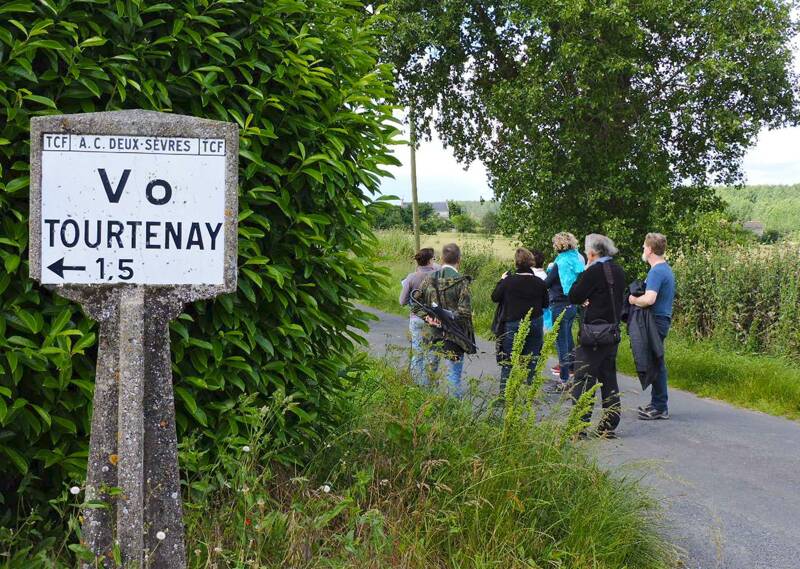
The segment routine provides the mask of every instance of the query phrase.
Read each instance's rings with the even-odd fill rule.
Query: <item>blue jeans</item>
[[[451,353],[443,348],[441,340],[433,336],[433,329],[421,319],[412,319],[409,324],[412,337],[412,357],[411,368],[412,378],[416,372],[419,379],[415,378],[416,383],[424,387],[430,386],[433,376],[438,373],[440,361],[444,359],[444,375],[448,382],[450,392],[460,399],[466,393],[462,380],[464,361],[464,354]],[[414,359],[414,343],[415,333],[419,338],[419,354],[418,359]]]
[[[504,322],[505,332],[500,340],[501,354],[499,354],[499,359],[501,367],[500,382],[500,398],[504,397],[506,384],[511,370],[511,366],[510,359],[514,341],[520,326],[520,320]],[[531,320],[529,332],[524,344],[522,354],[524,356],[531,356],[527,381],[530,385],[533,379],[533,374],[543,346],[543,318],[539,317]]]
[[[424,320],[413,316],[409,320],[409,330],[411,342],[410,373],[413,380],[416,384],[423,386],[429,384],[425,368],[425,361],[426,351],[423,342],[424,331],[427,325]]]
[[[570,375],[574,367],[574,348],[573,323],[577,315],[577,310],[576,306],[567,304],[556,304],[551,307],[553,323],[555,323],[558,317],[563,313],[563,317],[560,323],[556,343],[560,368],[560,379],[565,382],[569,381]]]
[[[461,399],[465,393],[465,386],[462,377],[464,362],[464,354],[457,355],[455,354],[443,353],[440,346],[432,345],[426,360],[426,386],[430,384],[430,377],[438,372],[440,361],[444,360],[444,375],[448,383],[449,390],[456,398]]]
[[[661,412],[668,410],[668,373],[666,365],[666,355],[662,361],[658,377],[651,387],[651,405]],[[668,317],[655,315],[655,321],[661,341],[665,341],[669,331],[672,320]]]

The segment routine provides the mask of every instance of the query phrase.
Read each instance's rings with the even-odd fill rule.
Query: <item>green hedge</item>
[[[259,406],[290,396],[275,443],[287,449],[282,455],[287,462],[299,456],[305,441],[322,435],[336,414],[345,384],[340,373],[354,349],[350,327],[363,325],[364,317],[349,299],[364,297],[376,276],[370,258],[369,209],[382,166],[393,161],[386,148],[395,131],[391,124],[391,71],[377,63],[376,16],[357,2],[322,0],[179,0],[169,3],[146,0],[7,0],[0,3],[0,217],[0,445],[0,498],[9,510],[23,493],[28,504],[60,492],[64,483],[84,476],[96,350],[96,327],[75,306],[38,287],[28,277],[27,254],[29,120],[36,115],[141,108],[237,122],[241,128],[239,258],[239,293],[192,306],[171,327],[180,438],[191,432],[207,445],[228,443],[244,432],[239,414],[230,412],[244,394],[254,394],[249,404]]]
[[[676,276],[677,290],[675,323],[693,338],[714,340],[724,347],[749,353],[782,356],[800,362],[800,260],[800,245],[787,243],[772,245],[726,245],[704,248],[678,255],[672,261]]]

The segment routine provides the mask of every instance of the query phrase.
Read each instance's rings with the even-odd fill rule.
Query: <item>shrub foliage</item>
[[[778,355],[800,360],[800,269],[798,245],[783,243],[769,246],[733,246],[703,249],[677,256],[673,263],[676,274],[677,292],[676,323],[696,338],[713,338],[724,346],[745,352]]]
[[[351,326],[363,327],[364,315],[349,300],[367,295],[375,274],[370,261],[369,209],[382,166],[393,161],[386,149],[393,137],[390,70],[377,63],[377,16],[358,3],[327,0],[206,0],[86,2],[63,0],[11,0],[0,3],[0,259],[3,265],[0,284],[0,496],[8,505],[16,492],[40,498],[57,493],[65,480],[82,477],[85,468],[96,346],[96,328],[77,307],[37,286],[27,276],[29,120],[35,115],[141,108],[236,122],[241,127],[239,293],[192,306],[172,326],[173,369],[177,396],[179,437],[191,431],[206,445],[236,437],[242,428],[241,414],[229,413],[242,393],[256,394],[251,403],[258,408],[274,398],[290,398],[273,442],[290,461],[304,442],[324,432],[338,412],[337,396],[344,386],[341,371],[353,349]]]

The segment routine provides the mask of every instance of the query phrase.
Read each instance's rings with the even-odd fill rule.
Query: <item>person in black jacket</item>
[[[533,254],[525,248],[517,248],[515,255],[516,272],[514,274],[504,273],[492,292],[491,299],[500,305],[500,332],[498,336],[498,361],[501,365],[500,386],[500,398],[504,397],[506,383],[511,370],[510,357],[514,340],[522,319],[531,311],[530,328],[523,347],[522,355],[530,356],[528,383],[532,380],[532,376],[543,345],[543,311],[548,305],[548,292],[543,280],[535,275],[533,269],[535,262]]]
[[[589,234],[585,240],[585,250],[588,262],[587,268],[570,290],[569,295],[570,302],[585,308],[582,326],[587,324],[610,323],[619,326],[620,317],[622,313],[626,282],[624,270],[612,259],[618,252],[612,240],[605,236],[597,234]],[[575,382],[572,395],[576,401],[586,390],[590,389],[599,381],[601,385],[602,404],[604,412],[597,429],[598,437],[615,438],[615,430],[620,422],[621,404],[617,380],[616,361],[619,341],[605,345],[593,346],[580,344],[576,351],[575,362]],[[605,268],[607,263],[614,286],[609,286]],[[587,422],[591,420],[591,411],[583,418]]]

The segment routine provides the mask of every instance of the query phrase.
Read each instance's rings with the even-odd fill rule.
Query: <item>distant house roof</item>
[[[431,205],[436,212],[441,215],[445,215],[445,216],[449,215],[449,208],[447,202],[432,202]]]
[[[424,203],[429,203],[433,209],[440,217],[449,218],[449,208],[447,202],[421,202]],[[400,207],[411,207],[411,201],[407,202],[401,198],[400,203]]]

